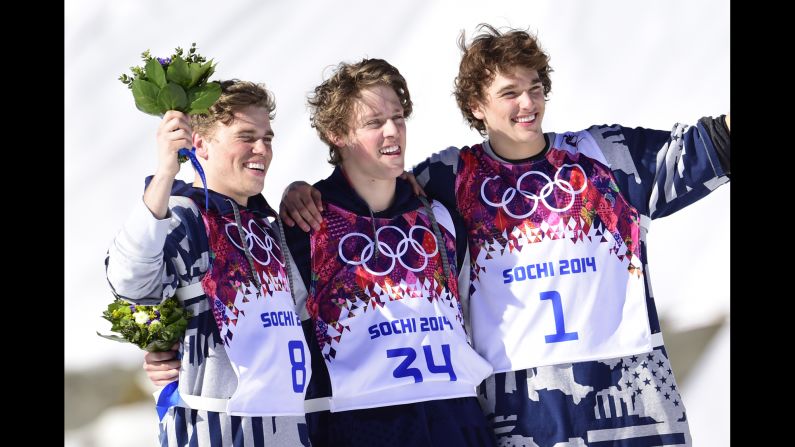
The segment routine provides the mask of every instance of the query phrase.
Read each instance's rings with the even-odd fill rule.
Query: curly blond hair
[[[314,89],[314,93],[309,95],[310,120],[312,127],[316,129],[321,140],[329,146],[329,163],[335,166],[340,164],[342,160],[339,149],[330,139],[334,136],[341,137],[347,135],[351,129],[350,122],[354,114],[354,107],[363,90],[381,85],[393,88],[402,106],[405,119],[411,115],[413,106],[405,79],[396,68],[384,60],[366,58],[357,63],[340,63],[331,76]]]

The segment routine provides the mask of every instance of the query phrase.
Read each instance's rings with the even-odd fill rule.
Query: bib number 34
[[[412,366],[417,357],[417,353],[415,349],[410,347],[390,349],[386,351],[388,358],[404,357],[403,361],[394,369],[393,374],[394,378],[412,377],[415,383],[423,382],[423,376],[421,370]],[[428,371],[433,374],[448,374],[451,381],[456,381],[457,377],[452,365],[449,344],[441,344],[443,363],[437,365],[434,360],[431,346],[425,345],[422,347]]]

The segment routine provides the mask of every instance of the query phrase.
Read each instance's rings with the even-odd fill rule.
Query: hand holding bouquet
[[[212,60],[208,61],[196,52],[196,43],[193,42],[187,56],[183,58],[183,49],[178,46],[169,58],[152,57],[148,49],[141,54],[145,66],[130,67],[133,76],[122,74],[118,79],[132,90],[136,106],[141,112],[162,117],[168,110],[176,110],[189,115],[206,113],[222,94],[220,83],[207,81],[216,68]],[[181,148],[177,154],[180,164],[190,159],[192,164],[197,171],[206,189],[206,179],[203,169],[194,155],[195,148]],[[209,207],[207,197],[204,204]]]
[[[169,351],[174,344],[181,340],[187,327],[190,312],[183,308],[174,296],[165,300],[162,304],[155,306],[134,305],[119,299],[114,300],[103,313],[103,317],[112,323],[111,330],[119,333],[122,335],[104,335],[97,333],[101,337],[115,341],[132,343],[149,352]]]

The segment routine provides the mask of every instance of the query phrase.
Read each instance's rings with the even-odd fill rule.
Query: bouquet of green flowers
[[[136,106],[141,112],[162,117],[168,110],[176,110],[189,115],[206,113],[222,94],[220,83],[207,81],[214,72],[215,64],[196,52],[196,45],[194,41],[188,51],[187,56],[183,57],[183,48],[176,47],[175,52],[168,58],[153,57],[148,49],[141,54],[145,66],[130,67],[133,76],[122,74],[118,79],[132,90]],[[178,152],[179,163],[189,160],[198,173],[205,187],[205,206],[209,208],[205,174],[195,155],[195,148],[181,148]]]
[[[131,89],[138,109],[148,114],[162,116],[167,110],[177,110],[187,114],[205,114],[222,93],[219,82],[208,82],[208,78],[213,74],[215,67],[212,60],[208,61],[196,52],[196,44],[192,43],[187,56],[183,58],[183,49],[177,46],[174,54],[167,58],[152,57],[148,49],[143,52],[144,67],[130,67],[133,76],[123,74],[118,78]]]
[[[188,320],[191,316],[190,312],[183,308],[175,297],[170,297],[159,305],[154,306],[134,305],[120,299],[114,300],[102,314],[104,318],[112,323],[111,330],[119,333],[122,335],[104,335],[97,332],[98,336],[115,341],[132,343],[147,351],[152,352],[168,351],[176,343],[181,340],[187,327]]]

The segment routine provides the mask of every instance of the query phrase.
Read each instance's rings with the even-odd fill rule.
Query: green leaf
[[[152,115],[161,115],[163,112],[161,107],[158,102],[158,98],[160,89],[153,83],[141,79],[137,79],[132,82],[132,91],[135,101],[136,107],[143,112]]]
[[[168,68],[166,75],[168,81],[178,84],[186,89],[190,87],[191,79],[191,74],[187,63],[180,57],[174,57],[172,60]]]
[[[98,332],[96,332],[98,336],[107,339],[119,342],[128,343],[129,343],[129,341],[123,337],[111,334],[112,335],[105,335],[101,334]]]
[[[189,87],[191,88],[199,84],[200,84],[208,78],[210,73],[207,72],[212,68],[211,63],[200,64],[202,63],[190,63],[189,68],[191,77],[191,81]]]
[[[144,349],[148,352],[165,352],[170,350],[172,346],[176,343],[177,340],[156,340],[149,343]]]
[[[206,113],[211,106],[216,102],[221,95],[221,88],[219,83],[215,82],[211,82],[201,87],[192,89],[189,91],[188,98],[189,107],[188,114],[197,114]]]
[[[146,67],[145,67],[147,79],[152,82],[160,88],[164,87],[166,84],[166,74],[161,65],[157,59],[151,59],[146,63]]]
[[[163,111],[171,110],[176,110],[186,112],[188,104],[187,96],[183,88],[179,85],[169,81],[166,86],[161,89],[157,97],[157,101]]]
[[[207,68],[204,74],[204,79],[207,79],[214,73],[215,69],[215,65],[213,64],[213,60],[211,60],[202,65]]]

